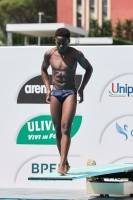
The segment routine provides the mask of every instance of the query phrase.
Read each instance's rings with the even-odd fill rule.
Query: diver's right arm
[[[44,59],[42,63],[41,72],[43,83],[45,84],[46,90],[46,102],[50,103],[50,96],[51,92],[50,83],[49,76],[47,70],[50,64],[49,59],[50,61],[50,56],[51,56],[49,52],[46,52],[44,55]]]

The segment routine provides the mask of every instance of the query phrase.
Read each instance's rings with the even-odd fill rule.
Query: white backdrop
[[[56,145],[51,142],[55,140],[54,135],[54,130],[51,122],[49,105],[40,103],[17,103],[17,99],[21,89],[29,80],[33,79],[41,74],[41,65],[44,53],[52,47],[28,47],[0,47],[0,92],[1,96],[0,111],[0,173],[0,187],[21,187],[50,188],[85,189],[85,179],[79,180],[72,182],[34,182],[28,181],[28,177],[54,171],[59,163],[59,157]],[[85,166],[89,158],[94,159],[97,164],[104,164],[120,162],[133,162],[133,73],[133,47],[125,46],[83,47],[75,47],[82,51],[93,67],[94,71],[90,80],[84,91],[84,103],[78,104],[76,116],[79,121],[75,121],[73,126],[75,130],[69,153],[69,161],[71,167],[76,167]],[[33,81],[35,97],[42,91]],[[83,76],[84,70],[78,65],[77,70],[77,74]],[[52,140],[45,138],[50,136],[47,134],[51,134]],[[18,139],[20,131],[22,136]],[[43,140],[39,139],[44,135]],[[49,75],[51,71],[49,67]],[[42,140],[42,144],[38,143]],[[50,144],[46,144],[49,140]],[[23,102],[25,97],[24,95]]]

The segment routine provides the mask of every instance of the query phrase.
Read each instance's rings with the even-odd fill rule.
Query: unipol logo
[[[17,103],[20,104],[28,104],[26,103],[31,104],[47,104],[46,99],[46,88],[42,80],[42,78],[40,74],[39,76],[37,76],[29,80],[24,84],[20,90],[20,91],[17,98]],[[79,88],[82,78],[82,75],[76,75],[75,78],[75,84],[76,88]],[[52,75],[49,75],[49,78],[51,87],[52,89]]]
[[[110,82],[106,87],[103,92],[101,96],[101,100],[105,100],[106,101],[107,99],[114,102],[113,99],[118,99],[118,101],[122,99],[127,99],[129,101],[133,96],[133,74],[127,74],[129,75],[125,75],[118,77]]]
[[[104,131],[103,131],[100,141],[101,145],[102,144],[112,145],[117,144],[117,145],[121,143],[124,144],[128,142],[130,142],[131,145],[133,141],[133,116],[124,116],[126,117],[122,117],[118,119],[117,119],[108,125]]]
[[[127,84],[123,85],[119,83],[116,83],[112,82],[111,85],[111,90],[108,91],[110,97],[133,97],[133,86]]]

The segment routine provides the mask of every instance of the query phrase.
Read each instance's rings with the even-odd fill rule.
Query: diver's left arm
[[[83,94],[83,92],[86,86],[89,81],[93,71],[93,69],[90,63],[89,62],[84,56],[82,52],[78,51],[78,54],[76,55],[77,61],[84,70],[85,68],[85,74],[84,74],[82,82],[78,90],[78,94],[80,98],[79,103],[82,103],[84,99]]]

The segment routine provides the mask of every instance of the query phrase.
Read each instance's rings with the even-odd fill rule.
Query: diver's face
[[[71,40],[64,36],[57,36],[55,39],[56,46],[58,50],[59,53],[63,54],[67,49],[69,45],[70,41]]]

